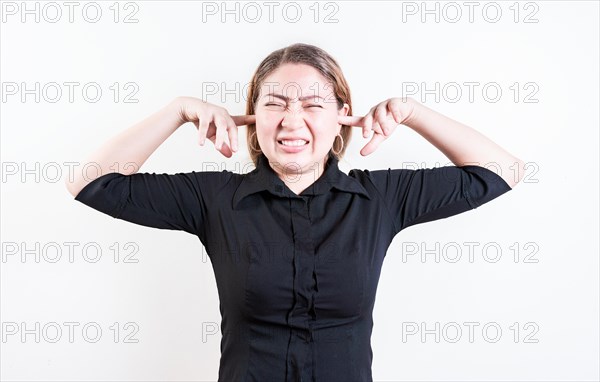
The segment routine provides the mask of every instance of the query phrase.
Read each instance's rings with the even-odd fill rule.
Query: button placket
[[[315,264],[313,239],[311,233],[311,223],[309,213],[309,205],[307,197],[295,197],[290,199],[290,208],[294,247],[294,277],[293,281],[294,297],[294,304],[286,319],[291,329],[291,335],[288,347],[286,375],[286,381],[295,382],[301,380],[302,373],[306,362],[312,362],[312,358],[309,354],[311,350],[311,342],[313,341],[312,322],[315,318],[313,305],[316,282],[314,278],[314,270]]]

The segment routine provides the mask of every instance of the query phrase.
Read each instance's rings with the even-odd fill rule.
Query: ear
[[[345,102],[342,108],[338,110],[338,115],[347,116],[350,108],[348,104],[346,103]]]
[[[345,102],[342,108],[338,110],[338,115],[341,116],[347,116],[350,108],[348,104],[346,103]],[[337,132],[339,134],[341,130],[342,125],[338,123],[338,127]]]

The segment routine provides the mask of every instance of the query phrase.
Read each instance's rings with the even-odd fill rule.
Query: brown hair
[[[339,111],[345,103],[349,105],[348,115],[352,115],[352,106],[350,89],[340,67],[334,58],[322,49],[312,45],[297,43],[277,50],[268,55],[260,64],[254,74],[250,83],[246,108],[246,115],[254,115],[256,104],[263,82],[269,75],[283,64],[290,63],[306,64],[318,70],[333,86],[333,93],[336,98]],[[250,156],[256,167],[258,158],[262,152],[256,134],[256,124],[249,124],[247,128],[247,145]],[[330,149],[327,159],[331,156],[335,156],[338,160],[342,158],[350,141],[352,130],[350,126],[342,125],[340,132],[344,142],[342,148],[337,155]],[[339,141],[337,138],[334,144]]]

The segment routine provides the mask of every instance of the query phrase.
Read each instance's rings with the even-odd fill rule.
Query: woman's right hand
[[[182,123],[191,122],[195,125],[199,133],[199,145],[204,146],[206,137],[215,144],[215,148],[225,156],[229,158],[233,153],[238,151],[238,130],[237,126],[242,126],[255,123],[255,115],[230,116],[228,112],[225,108],[208,103],[198,98],[181,96],[177,98]]]

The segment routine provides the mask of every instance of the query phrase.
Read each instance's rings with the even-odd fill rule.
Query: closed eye
[[[265,104],[265,106],[275,106],[284,107],[284,105],[271,103],[267,103],[269,104]],[[321,105],[308,105],[307,107],[313,107],[324,108]]]

